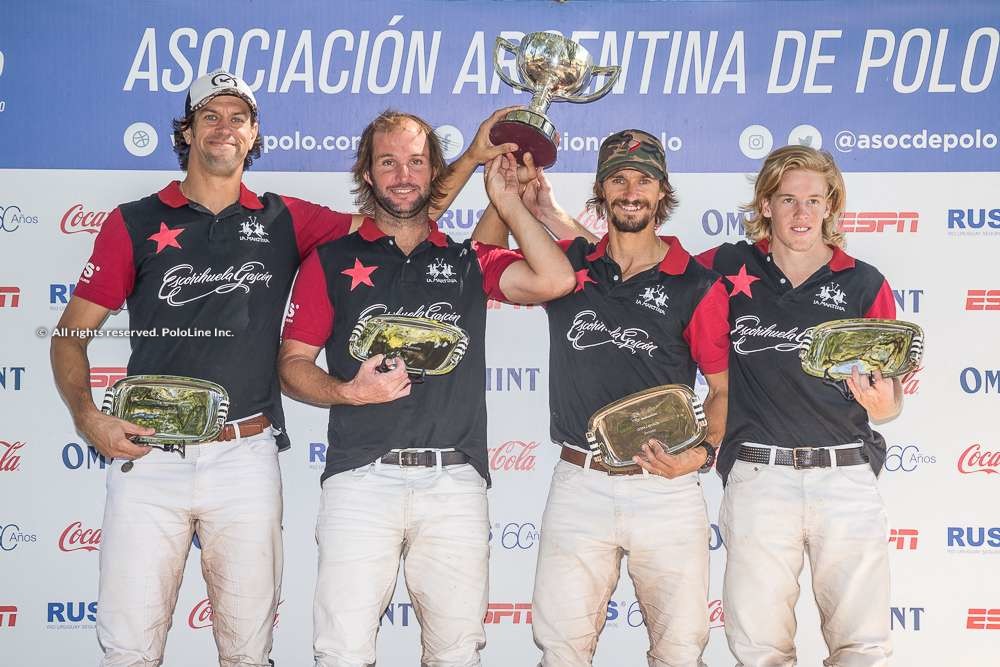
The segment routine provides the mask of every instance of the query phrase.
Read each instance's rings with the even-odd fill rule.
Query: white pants
[[[672,480],[652,475],[612,476],[562,461],[556,465],[542,522],[533,600],[533,634],[542,652],[543,667],[590,666],[606,616],[608,602],[619,580],[621,559],[624,554],[651,642],[647,657],[650,667],[701,667],[701,655],[708,640],[709,519],[697,472]],[[619,665],[638,665],[634,657],[620,656]]]
[[[392,599],[401,557],[408,591],[421,629],[422,662],[426,667],[472,667],[480,665],[479,651],[485,644],[484,618],[488,600],[489,523],[485,481],[470,464],[442,467],[405,467],[377,463],[331,476],[323,484],[316,533],[319,550],[318,576],[314,605],[314,650],[316,667],[362,667],[375,664],[376,637],[382,613]]]
[[[268,665],[275,611],[279,600],[282,565],[281,532],[281,479],[274,439],[269,428],[255,437],[188,447],[184,460],[176,453],[155,449],[135,462],[131,471],[122,472],[123,460],[115,460],[108,471],[106,508],[102,528],[97,634],[104,653],[102,666],[160,666],[186,560],[196,530],[200,541],[202,569],[213,611],[213,630],[221,665]]]
[[[800,470],[785,466],[749,463],[737,460],[729,476],[720,513],[720,528],[728,551],[723,591],[726,637],[740,667],[782,667],[796,665],[794,638],[796,630],[795,607],[799,594],[799,579],[805,554],[809,556],[814,596],[819,609],[822,631],[831,656],[822,664],[832,667],[871,667],[887,665],[891,654],[889,610],[888,521],[875,476],[868,464]]]

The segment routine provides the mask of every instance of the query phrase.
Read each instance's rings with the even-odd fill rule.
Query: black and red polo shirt
[[[176,180],[155,195],[117,207],[102,226],[91,257],[78,282],[74,295],[114,311],[128,301],[132,353],[128,365],[128,374],[170,374],[211,380],[226,388],[231,398],[229,420],[238,420],[261,412],[275,425],[280,448],[288,448],[276,369],[282,314],[300,260],[319,244],[344,235],[350,230],[351,216],[294,198],[268,193],[259,197],[241,184],[239,200],[217,214],[184,197]],[[207,330],[212,335],[196,335]]]
[[[427,377],[424,383],[413,385],[410,395],[389,403],[358,406],[336,405],[330,408],[326,465],[320,482],[334,474],[366,465],[395,448],[454,448],[467,454],[476,470],[489,482],[486,454],[485,341],[487,298],[503,299],[499,284],[504,269],[522,258],[512,251],[471,241],[457,244],[430,222],[430,235],[407,256],[396,246],[394,238],[383,233],[371,218],[367,218],[356,232],[320,247],[304,261],[293,291],[283,337],[325,348],[328,371],[333,377],[346,381],[355,378],[361,362],[349,355],[349,337],[355,326],[371,317],[384,314],[426,317],[458,326],[467,333],[470,342],[462,361],[449,374]]]
[[[697,260],[721,274],[729,287],[731,332],[730,383],[727,431],[716,467],[726,480],[741,442],[753,442],[787,447],[839,445],[862,441],[877,474],[885,457],[885,440],[870,427],[866,410],[856,401],[847,401],[836,388],[802,371],[799,355],[800,343],[807,329],[826,321],[850,318],[895,318],[895,301],[888,283],[878,270],[834,247],[831,260],[795,289],[774,262],[766,239],[752,245],[745,241],[725,244],[699,255]]]
[[[622,281],[622,269],[606,252],[610,237],[606,236],[595,246],[582,237],[562,244],[578,279],[576,290],[546,304],[550,343],[550,432],[552,440],[586,447],[587,420],[600,408],[627,395],[661,384],[684,384],[694,388],[697,366],[705,375],[726,371],[728,363],[728,299],[718,274],[696,263],[675,237],[661,237],[670,247],[660,264]]]

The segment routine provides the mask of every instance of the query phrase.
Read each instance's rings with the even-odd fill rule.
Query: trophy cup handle
[[[578,104],[589,103],[598,100],[605,96],[615,84],[620,74],[620,66],[599,66],[592,68],[590,73],[591,77],[601,75],[608,77],[603,86],[592,94],[581,97],[575,97],[571,96],[563,97],[559,99]]]
[[[514,81],[504,70],[499,61],[499,57],[501,50],[506,51],[516,56],[516,47],[507,39],[498,36],[496,39],[493,57],[495,71],[500,78],[509,86],[518,90],[531,93],[538,92],[533,89],[519,82]]]

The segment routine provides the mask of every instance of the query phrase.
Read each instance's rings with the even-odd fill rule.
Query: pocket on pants
[[[877,489],[877,479],[869,464],[860,464],[862,465],[844,466],[839,466],[835,469],[839,477],[864,488]]]
[[[727,486],[743,484],[753,481],[761,477],[768,466],[767,464],[751,463],[744,461],[736,460],[728,476]]]
[[[563,484],[572,482],[585,472],[583,468],[574,464],[565,461],[559,460],[554,468],[553,477],[553,483]]]

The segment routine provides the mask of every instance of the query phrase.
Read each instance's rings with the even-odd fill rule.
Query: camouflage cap
[[[597,179],[599,183],[618,170],[628,168],[635,169],[659,180],[667,178],[664,148],[657,138],[646,132],[630,128],[611,135],[601,144],[598,157]]]

